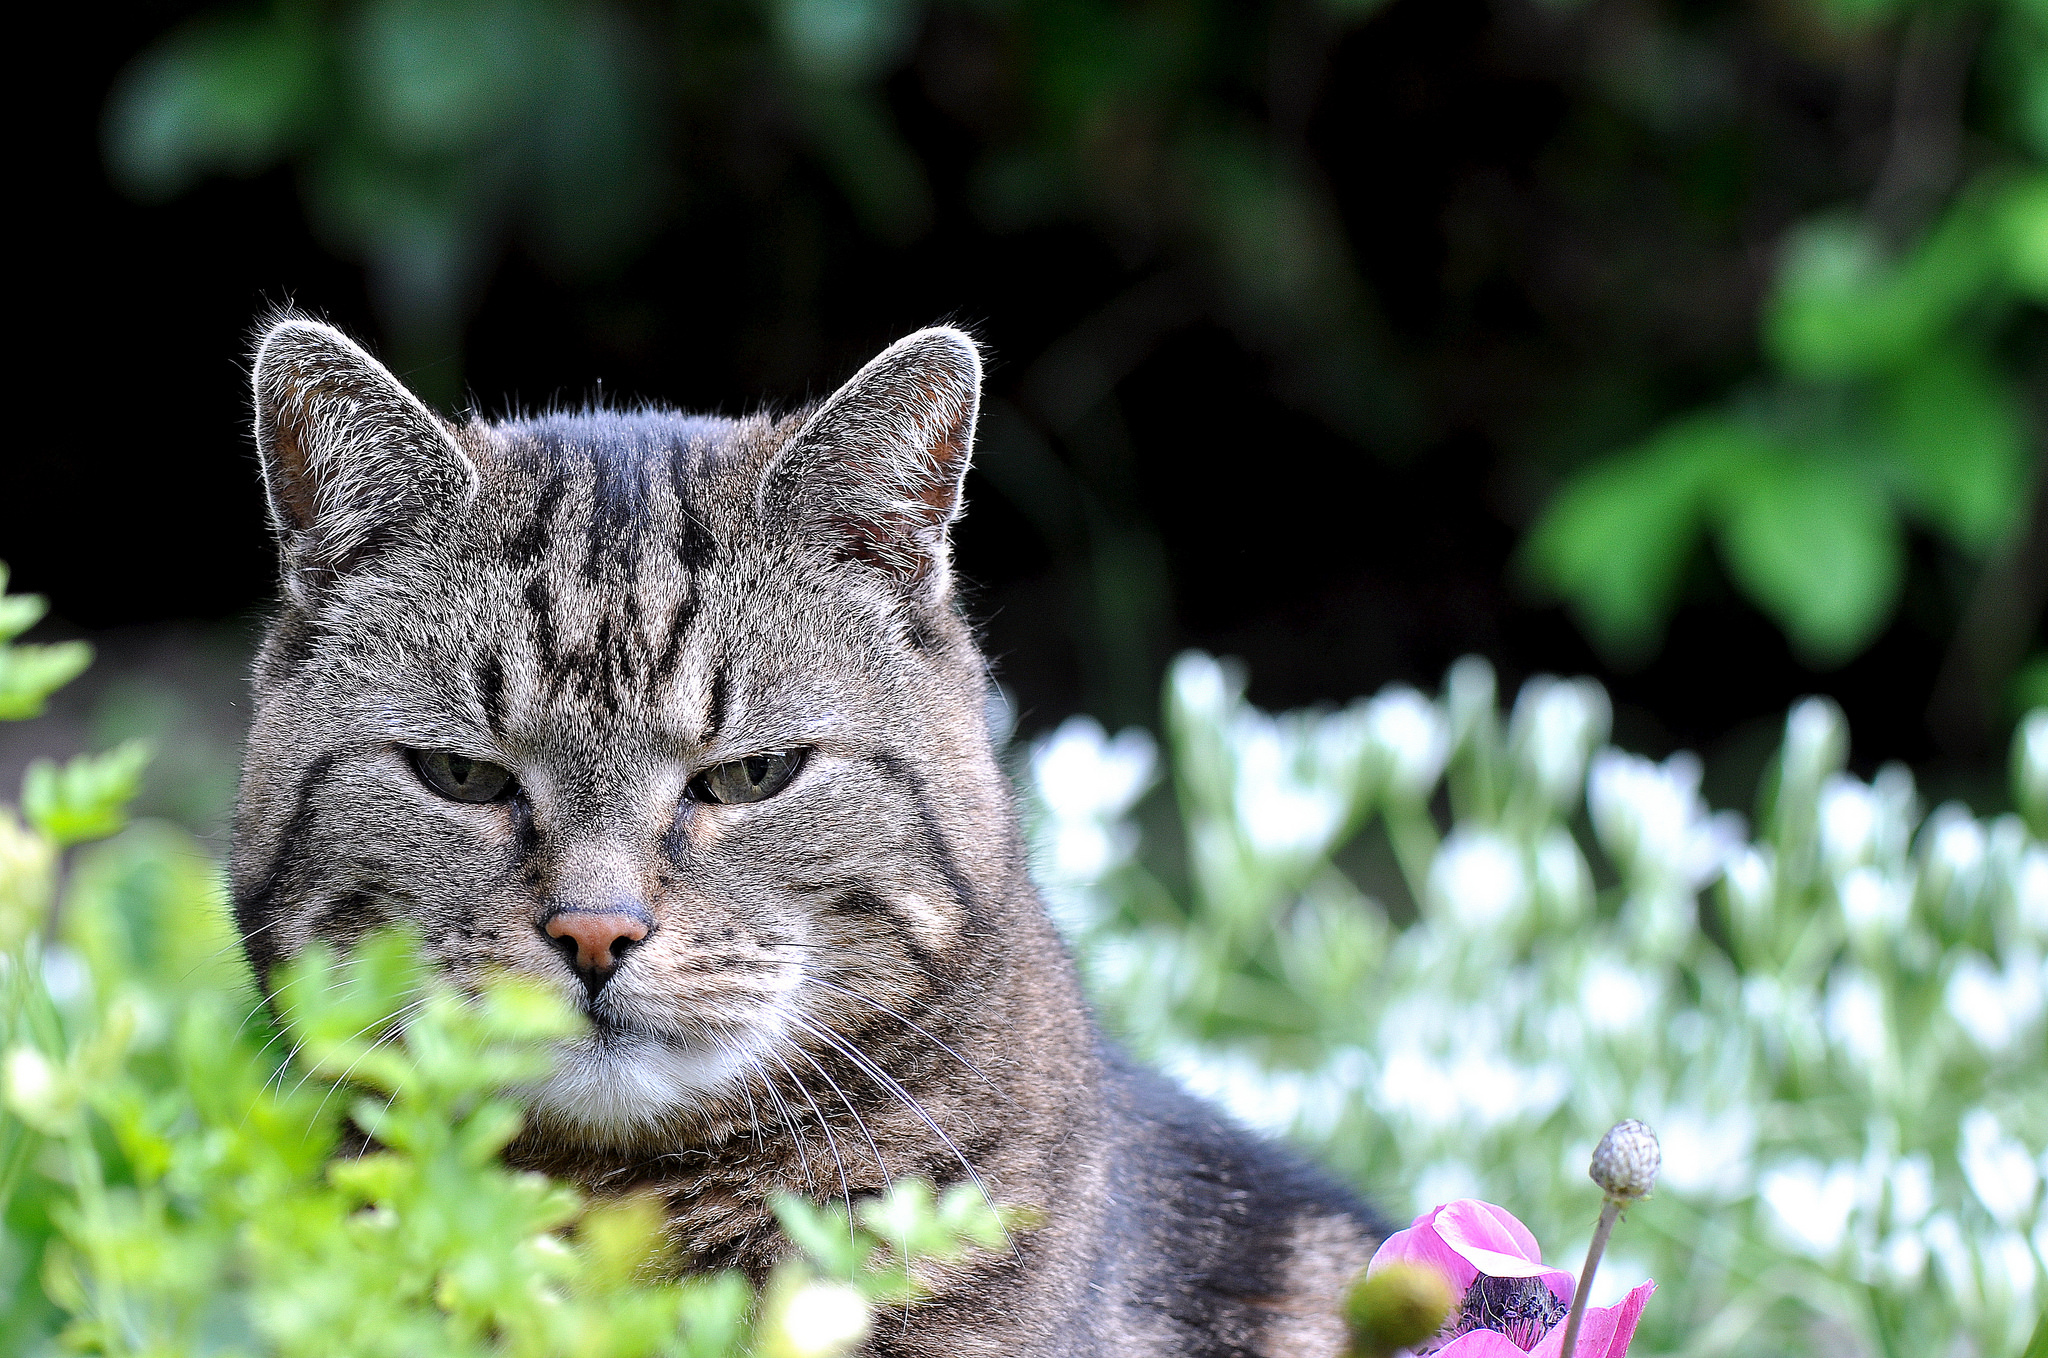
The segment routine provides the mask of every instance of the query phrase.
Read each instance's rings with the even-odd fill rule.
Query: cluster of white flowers
[[[1660,1282],[1637,1348],[1676,1354],[1804,1350],[1823,1334],[1846,1353],[1910,1353],[1936,1338],[1987,1358],[2021,1351],[2048,1291],[2048,711],[2023,722],[2013,750],[2015,814],[1984,820],[1953,802],[1924,813],[1911,772],[1888,764],[1867,781],[1849,773],[1847,724],[1824,698],[1797,704],[1757,802],[1757,830],[1704,802],[1700,761],[1685,752],[1657,761],[1606,746],[1612,709],[1597,683],[1540,677],[1525,685],[1504,721],[1484,662],[1460,661],[1435,699],[1401,685],[1337,711],[1268,715],[1245,704],[1240,672],[1194,655],[1175,666],[1165,729],[1186,852],[1146,853],[1132,815],[1162,762],[1148,737],[1069,722],[1032,758],[1041,875],[1110,1021],[1129,1041],[1249,1124],[1302,1138],[1395,1214],[1470,1192],[1507,1204],[1548,1239],[1582,1238],[1597,1207],[1582,1173],[1595,1138],[1619,1117],[1640,1116],[1660,1129],[1667,1153],[1658,1197],[1636,1208],[1629,1267]]]

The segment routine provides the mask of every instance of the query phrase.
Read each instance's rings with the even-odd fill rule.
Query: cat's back
[[[1161,1076],[1110,1050],[1104,1057],[1106,1108],[1121,1134],[1113,1139],[1101,1252],[1103,1266],[1119,1278],[1127,1314],[1162,1340],[1159,1352],[1202,1356],[1340,1353],[1345,1342],[1334,1300],[1365,1265],[1384,1231],[1359,1199],[1285,1146],[1256,1137]]]

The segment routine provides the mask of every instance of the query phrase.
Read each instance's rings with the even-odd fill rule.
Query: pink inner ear
[[[955,331],[923,331],[886,350],[839,390],[794,435],[763,484],[763,504],[786,507],[823,534],[844,557],[877,566],[912,586],[927,579],[944,558],[944,530],[958,510],[961,480],[969,458],[978,402],[979,365],[970,341]]]

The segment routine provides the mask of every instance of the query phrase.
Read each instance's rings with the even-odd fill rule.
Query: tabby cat
[[[239,928],[258,979],[316,937],[344,946],[386,922],[408,923],[457,982],[498,967],[541,979],[589,1015],[589,1035],[566,1045],[508,1158],[603,1193],[655,1190],[668,1203],[670,1234],[687,1266],[764,1272],[782,1246],[766,1204],[780,1190],[827,1198],[878,1192],[892,1175],[980,1183],[999,1201],[1036,1208],[1037,1225],[940,1279],[935,1297],[877,1333],[868,1352],[903,1355],[1335,1355],[1343,1346],[1335,1299],[1380,1233],[1361,1204],[1292,1156],[1245,1134],[1104,1042],[1029,878],[1012,799],[986,720],[987,667],[953,601],[948,541],[975,430],[982,367],[974,342],[956,329],[925,329],[889,347],[821,405],[782,417],[711,418],[646,407],[448,425],[336,329],[289,314],[269,324],[254,361],[255,433],[282,565],[282,600],[255,664],[255,708],[236,817],[232,880]]]

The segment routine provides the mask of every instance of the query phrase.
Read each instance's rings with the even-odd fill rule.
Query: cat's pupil
[[[458,784],[465,785],[472,781],[472,775],[476,767],[474,761],[458,756],[450,756],[448,763],[451,778]]]
[[[772,768],[771,757],[764,755],[758,755],[745,758],[744,765],[747,781],[757,787],[768,780]]]

